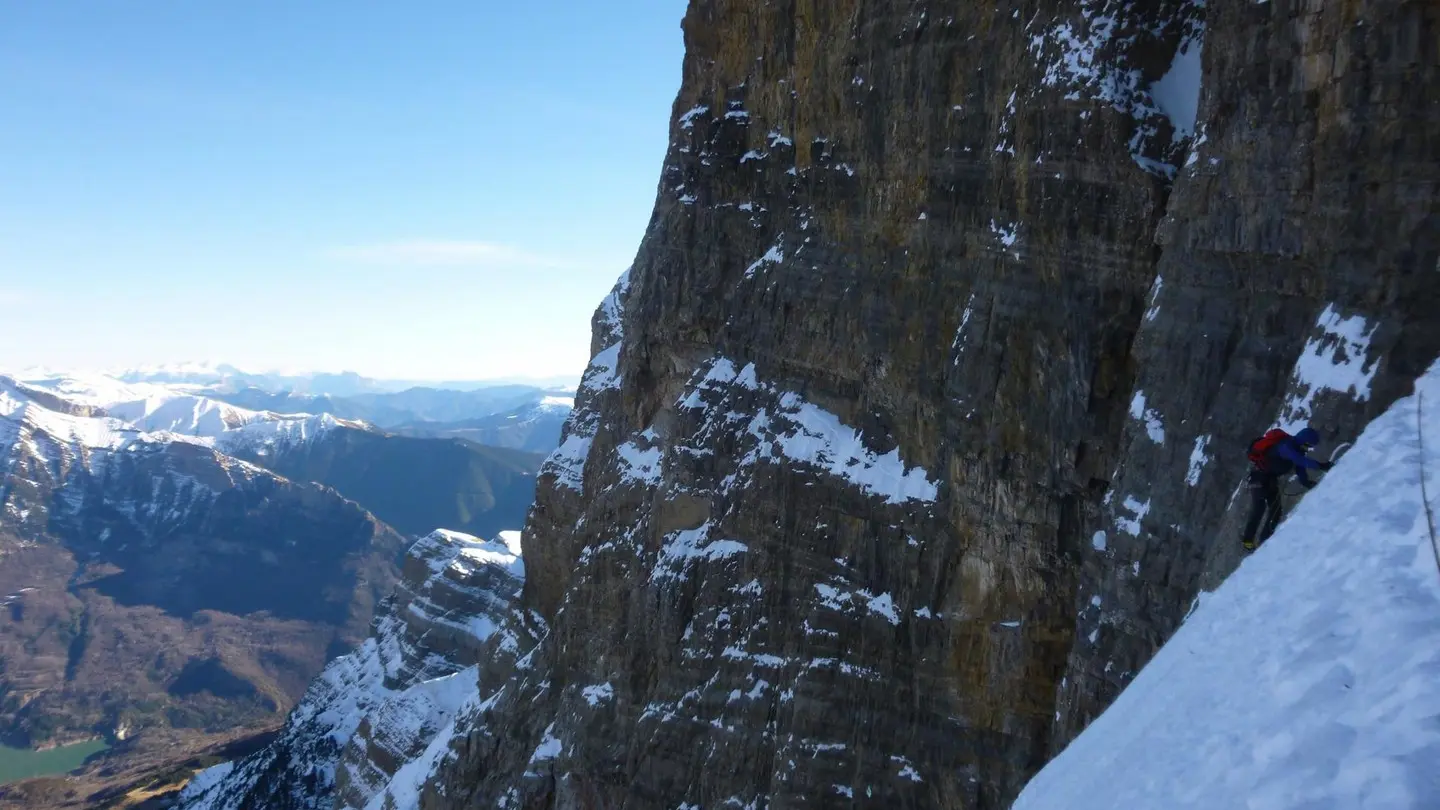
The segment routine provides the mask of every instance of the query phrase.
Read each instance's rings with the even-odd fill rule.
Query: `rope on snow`
[[[1417,435],[1419,443],[1419,472],[1422,500],[1426,515],[1431,544],[1434,552],[1438,570],[1440,570],[1440,543],[1437,539],[1435,519],[1431,508],[1426,485],[1422,406],[1423,400],[1423,393],[1417,385],[1416,395],[1417,403]]]

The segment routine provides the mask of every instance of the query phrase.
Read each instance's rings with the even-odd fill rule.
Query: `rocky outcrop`
[[[540,640],[512,671],[481,672],[478,703],[420,793],[396,806],[534,808],[1005,807],[1037,769],[1106,706],[1177,626],[1198,592],[1233,568],[1245,440],[1273,423],[1319,422],[1334,446],[1406,389],[1440,348],[1437,114],[1437,8],[1408,0],[1323,4],[1286,0],[1017,3],[692,1],[684,23],[687,55],[655,211],[633,267],[596,314],[591,361],[559,450],[548,460],[528,523],[524,622]]]
[[[447,751],[457,715],[478,703],[478,672],[483,665],[508,670],[520,641],[500,627],[512,619],[524,572],[517,533],[506,533],[503,539],[489,543],[455,532],[437,531],[417,541],[406,554],[400,585],[378,612],[370,637],[354,652],[333,661],[312,685],[274,744],[242,761],[219,766],[196,778],[181,797],[186,806],[211,810],[250,808],[362,808],[383,805],[387,793],[413,794],[416,774],[427,774],[434,758]]]

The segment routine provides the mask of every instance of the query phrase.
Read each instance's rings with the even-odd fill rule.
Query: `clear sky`
[[[589,315],[634,255],[652,207],[681,69],[683,0],[431,0],[422,3],[267,0],[157,0],[144,2],[0,0],[0,365],[108,368],[188,361],[228,362],[252,370],[354,370],[374,376],[432,379],[578,373],[588,359]]]

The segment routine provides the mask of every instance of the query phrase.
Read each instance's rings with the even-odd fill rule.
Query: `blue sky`
[[[373,3],[264,1],[0,2],[0,366],[122,367],[184,361],[222,361],[256,369],[353,370],[376,376],[437,379],[579,372],[588,357],[589,315],[633,256],[652,208],[681,70],[683,0]]]

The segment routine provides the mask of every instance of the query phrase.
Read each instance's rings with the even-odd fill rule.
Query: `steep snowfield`
[[[1440,506],[1440,370],[1438,363],[1416,385],[1421,394],[1399,401],[1367,428],[1353,447],[1271,538],[1212,594],[1205,594],[1193,615],[1112,706],[1033,780],[1014,806],[1016,810],[1110,810],[1114,808],[1193,808],[1423,810],[1440,807],[1440,579],[1421,493],[1422,461],[1432,509]]]

